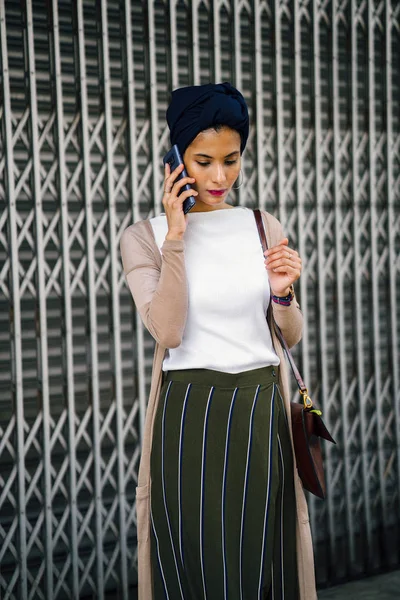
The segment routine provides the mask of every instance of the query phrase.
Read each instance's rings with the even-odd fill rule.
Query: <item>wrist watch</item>
[[[289,306],[293,300],[294,298],[294,288],[292,284],[289,289],[289,294],[285,296],[279,296],[271,295],[272,299],[275,303],[280,304],[285,306]]]

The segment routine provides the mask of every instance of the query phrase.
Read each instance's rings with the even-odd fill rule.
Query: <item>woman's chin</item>
[[[221,196],[218,196],[207,193],[201,196],[196,198],[196,203],[191,212],[196,212],[196,210],[202,210],[202,211],[218,209],[227,207],[227,201],[228,191]]]

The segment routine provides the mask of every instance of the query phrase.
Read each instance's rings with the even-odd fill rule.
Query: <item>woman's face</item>
[[[185,151],[183,159],[188,175],[196,180],[192,187],[197,190],[196,204],[191,212],[199,210],[203,211],[217,209],[226,207],[226,199],[239,174],[241,166],[240,147],[241,142],[240,133],[228,127],[223,127],[218,131],[211,129],[200,132]]]

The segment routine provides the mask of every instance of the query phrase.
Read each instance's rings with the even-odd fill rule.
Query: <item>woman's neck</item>
[[[201,212],[207,212],[219,210],[229,209],[234,208],[231,204],[223,203],[219,205],[211,206],[201,202],[197,201],[196,202],[195,206],[191,209],[190,213]]]

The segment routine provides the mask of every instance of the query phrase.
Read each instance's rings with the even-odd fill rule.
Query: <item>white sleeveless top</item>
[[[210,369],[230,373],[236,373],[272,365],[279,365],[279,359],[273,348],[269,327],[265,317],[270,299],[269,283],[253,211],[243,207],[205,212],[188,213],[187,228],[184,238],[185,244],[185,260],[188,289],[188,310],[186,324],[181,345],[167,351],[163,364],[163,371],[199,368]],[[168,230],[166,216],[163,214],[150,220],[160,252]]]

